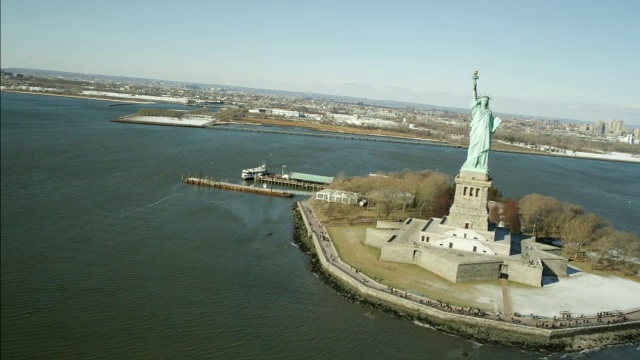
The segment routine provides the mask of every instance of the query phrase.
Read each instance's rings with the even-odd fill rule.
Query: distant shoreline
[[[22,91],[12,90],[2,90],[2,92],[15,93],[35,95],[53,96],[60,97],[74,98],[95,100],[115,102],[123,103],[140,104],[151,104],[154,103],[149,101],[129,100],[124,100],[111,98],[99,97],[95,97],[79,95],[59,94],[50,93],[42,92]]]
[[[381,136],[406,140],[416,140],[429,141],[447,144],[453,147],[463,148],[467,148],[467,146],[450,143],[442,140],[414,137],[402,136],[388,132],[377,134],[359,132],[347,127],[340,127],[340,132],[330,126],[318,124],[314,126],[300,122],[282,121],[266,119],[253,119],[256,121],[236,120],[233,122],[237,124],[254,125],[271,125],[275,126],[305,128],[342,134],[376,136]],[[633,164],[640,164],[640,157],[632,160],[630,159],[591,157],[582,155],[578,156],[574,155],[543,152],[530,151],[514,149],[497,149],[492,147],[491,151],[498,152],[502,152],[546,156],[550,156],[577,159],[605,161]],[[125,103],[140,104],[153,104],[153,102],[147,101],[114,99],[110,98],[75,95],[44,93],[26,91],[6,90],[2,90],[3,92],[64,97]],[[174,126],[184,126],[179,123]],[[167,124],[155,124],[158,125],[169,125]],[[153,125],[151,122],[146,124]]]
[[[540,152],[531,152],[514,150],[498,149],[491,149],[492,152],[501,152],[516,153],[533,155],[558,157],[576,159],[590,160],[594,160],[612,162],[616,162],[630,164],[640,164],[640,157],[635,160],[617,159],[601,158],[597,157],[579,156],[572,155],[566,154],[560,154]]]
[[[385,133],[379,134],[363,133],[352,131],[347,128],[343,131],[337,131],[321,126],[312,126],[299,122],[284,124],[280,122],[273,122],[266,119],[255,119],[260,121],[259,123],[250,121],[234,120],[232,124],[261,126],[264,125],[309,129],[334,133],[344,135],[369,136],[378,136],[410,141],[427,141],[449,145],[450,147],[467,149],[467,146],[449,143],[441,140],[428,139],[424,138],[401,136]],[[630,164],[640,164],[640,157],[634,160],[580,156],[543,152],[530,151],[514,149],[498,149],[492,148],[491,152],[501,152],[523,154],[543,156],[550,156],[566,158],[615,162]]]

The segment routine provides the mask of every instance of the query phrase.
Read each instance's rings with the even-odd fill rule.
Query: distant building
[[[272,114],[275,115],[281,115],[286,117],[290,117],[297,118],[301,117],[301,115],[299,111],[295,111],[280,109],[272,109]]]
[[[631,132],[620,137],[618,140],[621,142],[629,144],[633,144],[634,142],[634,136]]]
[[[605,134],[606,126],[606,125],[603,121],[599,120],[593,127],[593,133],[597,135],[600,135]]]
[[[594,125],[588,124],[580,125],[579,130],[584,133],[597,135],[610,134],[620,135],[625,133],[625,128],[623,120],[614,119],[606,123],[604,121],[598,120]]]
[[[614,119],[609,122],[609,123],[606,130],[607,133],[621,134],[621,133],[625,132],[624,122],[621,120]]]

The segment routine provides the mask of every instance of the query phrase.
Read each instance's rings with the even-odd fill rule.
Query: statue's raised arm
[[[473,100],[474,102],[477,101],[477,86],[478,72],[476,69],[472,78],[473,80]]]

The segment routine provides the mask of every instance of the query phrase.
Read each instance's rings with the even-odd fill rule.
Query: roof
[[[322,176],[310,174],[299,173],[293,172],[290,177],[291,179],[296,180],[310,182],[319,183],[330,184],[332,183],[334,178],[332,177]]]
[[[322,194],[327,194],[337,196],[344,196],[359,197],[359,193],[345,191],[333,189],[326,188],[317,192],[317,193]]]

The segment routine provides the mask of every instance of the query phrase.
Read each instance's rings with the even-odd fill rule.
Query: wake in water
[[[59,160],[62,159],[73,156],[80,154],[81,153],[71,153],[73,154],[68,154],[60,157],[58,158]]]
[[[154,206],[166,200],[174,197],[178,195],[177,194],[173,194],[173,195],[168,196],[157,201],[151,204],[138,208],[135,209],[121,216],[123,217],[134,213],[140,211]]]

